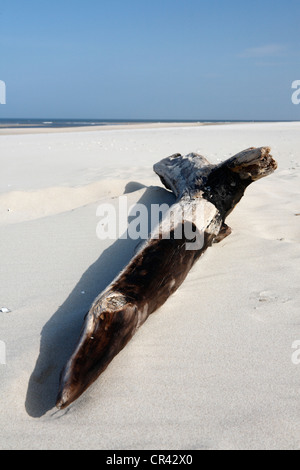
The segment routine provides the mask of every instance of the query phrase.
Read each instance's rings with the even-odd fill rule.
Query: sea
[[[132,120],[134,119],[53,119],[49,118],[37,119],[10,119],[0,118],[0,128],[57,128],[102,126],[113,125],[139,124],[160,123],[199,123],[208,124],[223,123],[246,122],[271,122],[269,121],[229,120],[174,120],[170,119],[166,120],[158,119],[148,120],[138,119]]]

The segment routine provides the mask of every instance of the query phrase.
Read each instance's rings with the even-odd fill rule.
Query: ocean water
[[[146,120],[138,119],[134,120],[130,119],[103,119],[99,120],[95,119],[53,119],[49,118],[39,119],[10,119],[0,118],[0,128],[55,128],[93,126],[103,126],[115,124],[151,123],[175,123],[179,122],[190,123],[220,123],[243,122],[271,122],[269,121],[259,121],[237,120],[171,120],[173,119],[167,120],[160,119]]]
[[[12,128],[16,127],[21,128],[55,128],[70,127],[93,126],[102,126],[116,124],[148,123],[174,123],[178,122],[193,123],[209,123],[250,122],[254,121],[246,121],[238,120],[234,121],[224,120],[164,120],[160,119],[146,120],[138,119],[134,120],[126,119],[103,119],[99,120],[95,119],[53,119],[49,118],[39,119],[10,119],[0,118],[0,128]]]
[[[54,119],[50,118],[36,119],[10,119],[0,118],[0,128],[12,128],[16,127],[21,128],[53,128],[70,127],[93,126],[103,126],[108,125],[114,123],[120,123],[124,121],[107,120],[85,119]]]

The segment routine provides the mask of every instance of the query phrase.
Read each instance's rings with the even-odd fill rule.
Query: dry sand
[[[0,314],[0,339],[6,346],[6,364],[0,364],[0,449],[300,449],[300,365],[292,364],[293,342],[300,339],[299,318],[300,296],[299,290],[300,232],[300,173],[300,123],[260,123],[254,124],[103,129],[68,132],[26,132],[0,136],[1,155],[0,208],[0,306],[12,311]],[[252,185],[227,221],[234,231],[231,236],[209,249],[174,296],[158,311],[152,315],[94,385],[66,411],[56,412],[54,405],[60,370],[76,342],[84,316],[92,301],[132,257],[137,242],[129,240],[99,240],[96,236],[96,206],[105,201],[117,205],[119,196],[126,192],[130,203],[172,203],[173,196],[164,189],[152,169],[153,163],[173,153],[200,152],[216,163],[248,147],[269,145],[280,167],[275,174]]]

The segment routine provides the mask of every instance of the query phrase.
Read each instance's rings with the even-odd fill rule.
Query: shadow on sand
[[[90,266],[84,273],[66,300],[52,316],[42,329],[39,356],[29,381],[25,405],[27,413],[34,418],[41,417],[54,407],[59,385],[59,376],[63,367],[73,352],[79,336],[85,314],[89,309],[94,299],[103,291],[130,260],[134,254],[135,248],[141,241],[128,238],[117,240],[101,254],[97,261]],[[159,187],[148,187],[137,203],[146,205],[150,219],[151,204],[166,204],[171,205],[176,201],[173,194]],[[125,195],[144,187],[140,183],[132,182],[126,186]],[[81,295],[82,291],[86,291],[86,295]]]

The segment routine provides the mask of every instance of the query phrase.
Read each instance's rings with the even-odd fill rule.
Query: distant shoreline
[[[69,125],[56,125],[50,126],[45,120],[44,124],[38,124],[19,122],[12,123],[4,122],[0,120],[0,135],[14,135],[31,134],[54,133],[94,132],[95,131],[125,130],[146,129],[158,129],[174,127],[174,128],[191,127],[196,127],[220,125],[245,124],[263,122],[261,123],[292,122],[297,122],[295,121],[201,121],[134,121],[127,121],[109,122],[103,121],[103,124],[93,125],[94,124],[76,125],[78,124],[71,125],[72,121],[69,121]],[[50,125],[52,122],[48,121]]]
[[[25,128],[23,123],[21,126],[16,124],[10,127],[0,124],[0,135],[9,135],[30,134],[53,133],[89,132],[99,131],[116,130],[152,129],[156,129],[174,127],[191,127],[215,125],[228,125],[233,123],[229,122],[223,122],[218,122],[138,122],[118,123],[99,125],[72,126],[62,127],[47,127],[46,125],[42,127],[33,127],[28,124]]]

